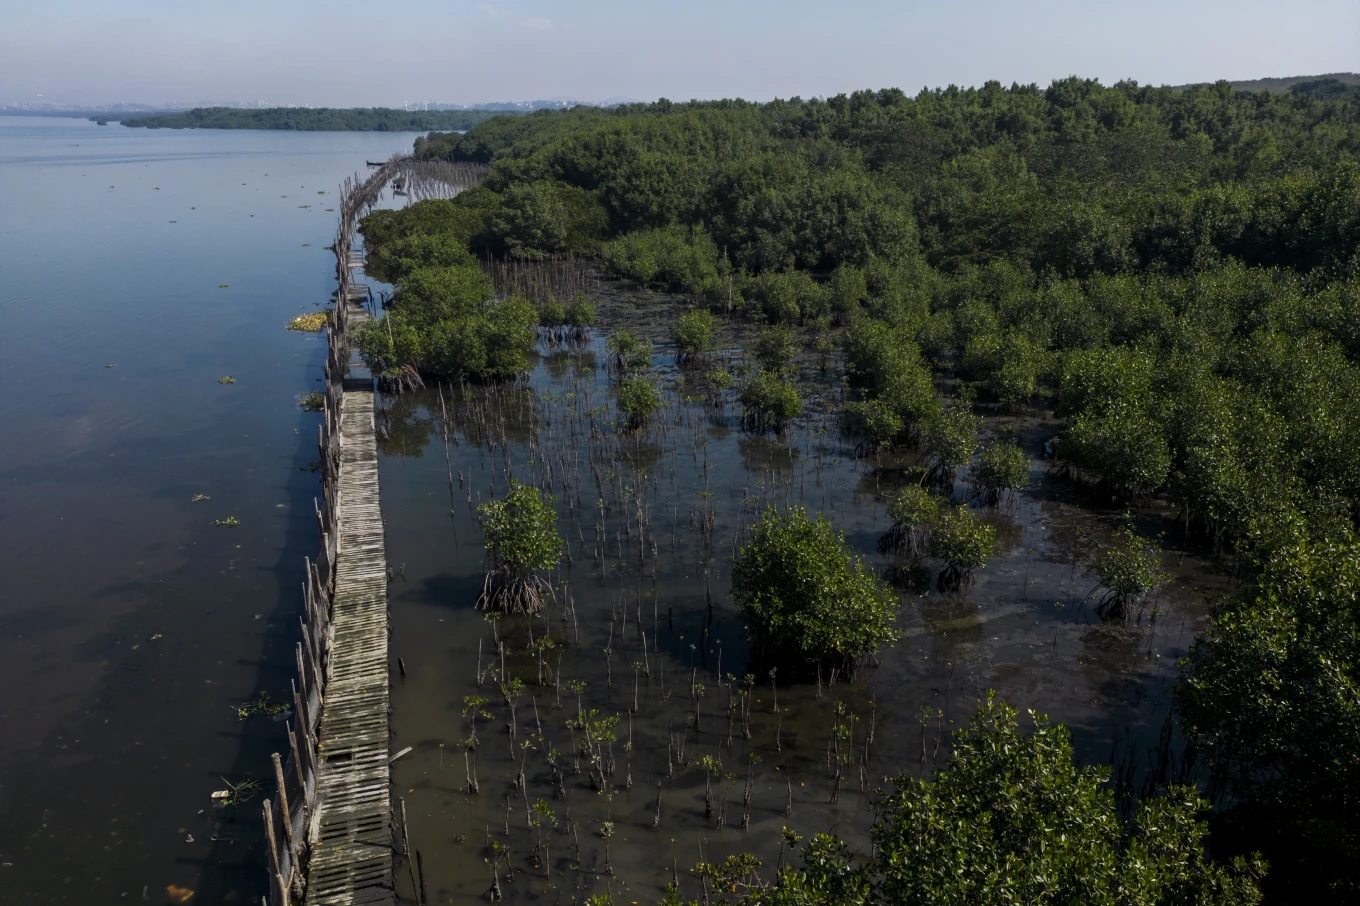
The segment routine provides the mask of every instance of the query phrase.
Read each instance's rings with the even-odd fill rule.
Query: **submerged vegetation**
[[[388,317],[358,331],[359,350],[380,376],[411,368],[428,377],[507,385],[530,371],[540,332],[594,324],[596,315],[499,285],[487,271],[506,262],[580,262],[628,283],[634,308],[680,308],[645,325],[610,325],[605,361],[629,441],[592,466],[597,487],[617,482],[615,504],[630,515],[616,537],[594,538],[595,552],[656,542],[644,499],[665,399],[651,375],[673,351],[683,380],[720,431],[741,427],[744,444],[775,444],[829,411],[892,519],[878,549],[900,565],[939,561],[939,584],[967,602],[969,581],[1003,545],[1004,520],[1031,482],[1031,450],[1044,449],[1047,488],[1058,482],[1109,524],[1136,510],[1140,517],[1082,554],[1100,580],[1099,615],[1123,623],[1166,578],[1152,537],[1173,527],[1181,548],[1221,559],[1247,589],[1217,606],[1182,668],[1176,715],[1193,748],[1179,760],[1189,780],[1200,764],[1222,818],[1215,854],[1249,857],[1228,867],[1208,860],[1202,800],[1182,788],[1115,808],[1099,773],[1074,766],[1066,732],[1042,721],[1020,734],[1013,711],[987,704],[932,782],[901,780],[881,799],[869,862],[826,835],[809,839],[802,868],[784,866],[768,881],[748,854],[703,863],[704,895],[756,903],[907,902],[1255,902],[1260,848],[1279,874],[1262,882],[1339,900],[1360,895],[1360,822],[1353,807],[1354,689],[1360,681],[1354,538],[1360,510],[1360,101],[1355,91],[1237,94],[1226,82],[1180,90],[1070,78],[1049,85],[859,93],[824,100],[633,105],[491,120],[460,135],[432,135],[416,144],[418,156],[492,164],[485,182],[455,198],[370,214],[362,223],[373,271],[397,286]],[[731,537],[731,589],[756,662],[786,680],[850,674],[897,638],[899,602],[826,516],[764,497],[765,515],[743,510]],[[533,613],[562,550],[551,507],[534,487],[512,485],[536,528],[492,534],[507,503],[482,504],[491,562],[483,606]],[[583,706],[577,689],[576,742],[599,792],[612,790],[617,728]],[[702,496],[689,513],[699,537],[708,616],[699,646],[711,646],[716,513]],[[704,752],[705,817],[724,814],[722,758]],[[827,749],[839,786],[854,722],[838,714]],[[692,667],[689,692],[696,737],[705,695]],[[717,353],[722,318],[738,335],[737,353]],[[658,321],[672,348],[643,338]],[[646,575],[645,552],[619,572]],[[591,443],[612,442],[589,415]],[[728,424],[721,413],[735,397],[741,416]],[[1139,629],[1109,625],[1102,639]],[[654,668],[640,655],[633,679]]]

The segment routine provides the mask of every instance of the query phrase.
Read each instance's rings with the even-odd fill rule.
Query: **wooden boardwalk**
[[[276,796],[262,804],[270,884],[264,906],[398,903],[394,880],[395,841],[389,764],[389,625],[385,539],[380,502],[373,376],[349,344],[348,326],[376,315],[370,289],[352,275],[364,267],[365,255],[353,247],[356,220],[371,207],[404,160],[396,157],[363,183],[346,180],[341,193],[341,214],[336,243],[338,293],[328,328],[324,422],[318,429],[324,503],[315,505],[322,543],[315,561],[308,559],[300,640],[296,645],[298,676],[293,686],[294,719],[288,725],[289,758],[273,755]]]
[[[319,729],[316,804],[309,827],[310,857],[306,902],[315,906],[326,904],[395,903],[389,760],[389,687],[387,578],[374,423],[374,392],[370,389],[345,389],[341,408],[339,481],[336,526],[338,546],[325,691]],[[351,310],[350,319],[363,319],[367,312]]]

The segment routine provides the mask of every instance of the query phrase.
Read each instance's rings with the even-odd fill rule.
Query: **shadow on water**
[[[565,355],[543,357],[526,386],[450,389],[442,406],[432,390],[389,404],[412,422],[433,421],[423,454],[404,443],[384,447],[381,467],[389,562],[403,564],[406,580],[392,585],[393,651],[409,668],[393,692],[393,749],[414,748],[394,765],[394,782],[407,802],[413,846],[421,850],[431,903],[483,896],[497,875],[507,901],[575,902],[607,890],[630,901],[653,902],[674,878],[686,897],[699,894],[690,866],[744,849],[774,863],[782,824],[806,834],[830,829],[865,851],[873,790],[894,774],[925,775],[949,754],[949,733],[968,718],[987,689],[1071,726],[1080,758],[1129,766],[1130,784],[1155,769],[1150,754],[1161,751],[1174,665],[1205,616],[1207,591],[1220,581],[1193,557],[1167,558],[1176,579],[1134,626],[1103,626],[1085,598],[1094,581],[1084,564],[1118,519],[1073,502],[1034,462],[1035,489],[984,515],[998,530],[997,554],[971,585],[948,594],[909,585],[900,590],[899,640],[852,680],[829,676],[801,684],[749,673],[748,652],[730,592],[730,558],[767,506],[803,505],[826,513],[876,569],[890,565],[873,551],[886,525],[886,496],[913,472],[910,454],[900,462],[855,458],[823,399],[783,435],[753,435],[734,428],[736,403],[730,393],[720,414],[704,402],[686,402],[670,356],[653,357],[668,389],[666,409],[641,436],[618,430],[610,378],[604,370],[568,368]],[[569,561],[554,575],[555,601],[538,617],[486,619],[476,608],[484,562],[475,508],[514,476],[553,494]],[[1044,426],[1024,427],[1027,446],[1041,452]],[[955,488],[956,501],[969,496],[965,471]]]

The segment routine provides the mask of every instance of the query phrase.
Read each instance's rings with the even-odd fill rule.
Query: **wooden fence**
[[[263,806],[269,881],[268,906],[288,906],[303,902],[306,894],[308,841],[314,834],[318,763],[317,737],[326,688],[329,656],[334,635],[331,623],[339,535],[337,523],[341,441],[341,418],[350,351],[348,336],[352,300],[365,292],[352,281],[353,245],[358,219],[379,200],[382,189],[406,163],[407,157],[394,157],[366,179],[347,178],[341,187],[340,214],[335,248],[338,289],[335,305],[328,318],[328,348],[325,363],[325,402],[317,439],[320,455],[323,499],[313,502],[322,544],[314,561],[308,557],[303,588],[304,612],[300,618],[301,637],[295,647],[297,678],[292,684],[293,720],[287,724],[289,746],[286,758],[276,752],[272,757],[276,795]]]

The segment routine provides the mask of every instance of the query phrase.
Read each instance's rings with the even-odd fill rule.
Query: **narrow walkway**
[[[395,904],[393,874],[393,833],[391,817],[388,719],[389,697],[387,582],[374,423],[374,393],[371,389],[346,389],[343,393],[337,527],[339,538],[326,686],[318,736],[317,800],[308,834],[311,844],[306,901],[310,906],[329,904]]]

